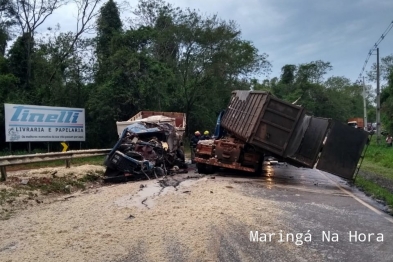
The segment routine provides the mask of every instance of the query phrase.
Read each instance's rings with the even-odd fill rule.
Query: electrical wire
[[[367,64],[369,60],[371,55],[372,55],[373,51],[375,51],[379,45],[383,40],[389,32],[393,27],[393,20],[388,26],[381,36],[371,49],[369,51],[366,59],[364,63],[361,71],[357,80],[357,82],[361,82],[362,76],[365,70]]]

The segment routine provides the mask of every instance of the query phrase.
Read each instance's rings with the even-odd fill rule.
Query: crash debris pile
[[[182,172],[187,172],[187,166],[185,162],[182,139],[182,136],[177,133],[175,127],[168,123],[155,123],[139,122],[130,125],[125,128],[119,140],[110,153],[105,161],[107,168],[104,176],[106,180],[134,180],[151,179],[170,174]]]

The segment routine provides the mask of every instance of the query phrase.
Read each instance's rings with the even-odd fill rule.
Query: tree
[[[301,82],[305,83],[306,82],[319,84],[323,81],[323,77],[326,73],[332,69],[330,62],[326,62],[319,60],[316,61],[313,61],[309,63],[299,65],[297,73],[296,81],[299,83]]]
[[[388,84],[386,88],[382,91],[381,96],[381,115],[382,121],[388,132],[391,134],[393,133],[393,71],[391,71],[388,76],[387,81],[388,79]]]
[[[26,40],[26,74],[26,78],[25,84],[26,88],[29,88],[31,75],[31,57],[33,48],[32,48],[34,36],[36,29],[45,22],[46,19],[57,9],[65,3],[64,0],[49,0],[45,1],[33,0],[13,0],[10,5],[10,10],[9,12],[15,20],[19,27],[22,33]]]
[[[166,13],[162,12],[157,19],[154,28],[155,32],[154,41],[154,49],[153,51],[155,56],[159,61],[168,63],[172,66],[176,66],[176,60],[178,53],[179,49],[179,45],[176,41],[176,31],[177,27],[174,25],[172,17]]]
[[[295,80],[295,76],[296,70],[297,69],[296,65],[292,65],[291,64],[287,65],[284,65],[281,70],[282,74],[281,75],[280,82],[284,84],[293,84]]]
[[[387,82],[388,81],[389,81],[390,74],[393,70],[393,54],[392,54],[385,57],[381,58],[380,67],[380,73],[381,79]],[[369,81],[372,82],[376,82],[377,63],[374,63],[373,64],[370,71],[367,72],[367,76]]]
[[[348,118],[357,117],[363,116],[363,107],[362,86],[355,84],[351,83],[350,79],[343,77],[338,77],[334,76],[327,79],[324,84],[326,88],[326,91],[328,99],[325,105],[324,114],[325,117],[329,117],[346,122]]]
[[[7,28],[5,24],[0,24],[0,55],[3,56],[5,55],[5,53],[7,45],[7,41],[10,40],[9,34],[8,33]]]
[[[91,81],[92,66],[90,58],[93,54],[91,51],[92,39],[78,39],[74,48],[70,48],[74,38],[73,34],[69,33],[58,33],[55,31],[46,35],[45,39],[38,41],[36,50],[33,59],[35,77],[34,80],[36,101],[41,104],[52,105],[78,107],[83,107],[85,102],[88,98],[88,94],[85,88],[87,82]],[[50,83],[46,80],[52,76],[55,67],[57,67]],[[67,58],[63,58],[64,52],[69,52]]]
[[[0,54],[4,56],[6,51],[7,43],[11,38],[11,31],[12,27],[16,24],[16,19],[15,21],[14,13],[12,7],[13,7],[13,3],[9,0],[0,0]]]
[[[29,82],[32,74],[27,74],[28,69],[30,65],[29,59],[31,54],[33,53],[34,45],[34,39],[32,39],[31,35],[25,32],[23,35],[17,38],[13,45],[10,49],[8,54],[9,58],[9,67],[11,72],[19,79],[18,89],[29,90]]]
[[[50,83],[52,82],[59,68],[61,63],[62,63],[74,52],[78,49],[77,43],[81,39],[83,34],[91,32],[94,28],[92,22],[98,14],[96,8],[100,4],[102,0],[74,0],[75,3],[78,9],[77,13],[76,30],[73,32],[68,32],[69,39],[70,37],[68,48],[63,50],[63,51],[59,58],[57,66],[55,66],[53,71],[48,81]]]
[[[99,14],[97,18],[97,51],[96,49],[99,64],[101,63],[110,56],[110,47],[112,39],[115,35],[120,33],[122,30],[122,23],[120,19],[119,11],[117,5],[113,0],[109,0],[108,2],[101,7]]]
[[[110,57],[107,64],[107,73],[104,79],[91,91],[87,107],[89,113],[88,118],[94,120],[92,126],[89,130],[89,136],[94,138],[94,140],[109,144],[113,143],[116,139],[116,121],[128,120],[131,116],[141,110],[157,110],[166,105],[165,98],[165,93],[168,84],[173,78],[173,73],[163,64],[150,55],[150,44],[152,37],[152,28],[142,27],[136,30],[128,30],[124,34],[118,35],[112,40],[112,49]],[[102,130],[99,126],[108,125],[108,123],[112,123],[109,128]]]
[[[218,112],[222,109],[224,105],[223,101],[229,99],[230,91],[236,88],[235,84],[240,82],[241,78],[246,78],[253,74],[260,74],[266,72],[270,69],[270,64],[267,60],[267,54],[258,55],[258,51],[251,43],[240,38],[240,31],[235,23],[222,21],[215,16],[204,18],[194,11],[187,10],[187,12],[179,22],[179,27],[177,35],[179,40],[179,51],[177,73],[179,80],[179,99],[182,105],[181,109],[189,115],[192,122],[196,122],[192,118],[192,112],[197,109],[198,114],[207,115],[209,116],[206,120],[213,122]],[[199,112],[206,107],[198,107],[199,101],[205,101],[211,104],[221,107],[213,110]],[[206,94],[209,94],[209,99],[206,100]],[[227,97],[222,96],[226,93]]]

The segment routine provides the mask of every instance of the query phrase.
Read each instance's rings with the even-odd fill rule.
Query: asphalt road
[[[333,261],[393,261],[393,218],[382,211],[385,207],[366,196],[338,177],[315,170],[282,165],[266,166],[263,175],[253,176],[238,172],[223,172],[213,175],[203,176],[193,172],[152,180],[108,185],[76,192],[66,197],[44,199],[43,203],[32,205],[13,214],[11,218],[0,222],[0,261],[103,261],[129,262],[142,261]]]
[[[355,261],[393,261],[393,218],[382,211],[384,207],[352,187],[345,181],[335,176],[316,170],[297,168],[285,165],[277,165],[273,167],[266,167],[263,177],[249,177],[236,172],[215,174],[211,180],[216,184],[225,184],[227,188],[231,188],[235,194],[240,194],[254,203],[261,203],[261,208],[254,204],[251,208],[238,201],[231,204],[232,199],[228,196],[229,207],[242,213],[240,217],[224,216],[199,229],[206,235],[206,243],[200,243],[206,250],[197,258],[188,256],[193,249],[186,245],[194,236],[180,236],[180,232],[171,232],[170,237],[166,235],[164,243],[167,253],[162,261]],[[139,245],[131,249],[128,256],[118,261],[150,261],[144,254],[149,252],[149,245]],[[163,227],[170,222],[163,218]],[[212,194],[212,204],[216,200]]]

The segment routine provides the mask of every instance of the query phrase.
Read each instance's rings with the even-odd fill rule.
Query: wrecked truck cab
[[[187,166],[185,162],[181,139],[172,125],[168,123],[153,123],[139,122],[127,126],[123,131],[118,141],[109,154],[104,163],[107,168],[104,176],[104,180],[109,181],[122,180],[138,180],[155,178],[169,174],[175,171],[187,171]]]

